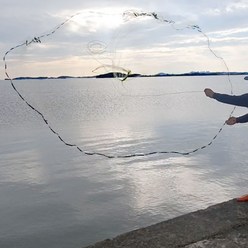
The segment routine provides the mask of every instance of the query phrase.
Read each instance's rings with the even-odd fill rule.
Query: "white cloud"
[[[243,10],[247,10],[248,8],[248,2],[245,0],[241,1],[236,1],[232,2],[229,4],[228,4],[226,8],[225,7],[226,12],[233,12]]]
[[[237,27],[238,28],[230,29],[223,30],[212,32],[210,32],[209,35],[227,36],[233,35],[236,34],[243,34],[247,35],[248,33],[248,28],[246,27],[241,28]]]

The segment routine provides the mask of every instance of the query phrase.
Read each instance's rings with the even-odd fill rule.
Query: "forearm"
[[[247,123],[248,121],[248,114],[241,116],[236,118],[236,123]]]
[[[214,93],[213,96],[213,98],[220,102],[233,105],[245,107],[248,107],[248,94],[241,95],[239,96],[223,94],[218,93]]]

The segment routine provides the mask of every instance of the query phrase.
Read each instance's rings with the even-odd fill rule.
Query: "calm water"
[[[247,147],[248,133],[246,124],[226,127],[211,146],[190,156],[162,155],[128,159],[108,159],[97,156],[85,156],[74,148],[67,147],[54,136],[37,114],[27,107],[12,89],[8,81],[0,81],[0,220],[0,247],[37,248],[45,247],[54,248],[72,248],[81,247],[103,239],[113,237],[121,233],[158,222],[218,203],[248,192],[248,158]],[[208,143],[217,132],[233,108],[205,97],[202,92],[205,87],[211,87],[217,91],[230,93],[227,77],[180,77],[178,78],[158,78],[134,79],[124,83],[112,80],[95,80],[91,79],[38,81],[18,81],[14,83],[29,102],[42,112],[56,131],[68,142],[76,144],[88,151],[96,151],[111,154],[126,154],[136,152],[163,151],[188,151]],[[231,77],[235,93],[248,92],[248,82],[244,81],[242,76]],[[237,109],[235,115],[246,113],[247,109]]]

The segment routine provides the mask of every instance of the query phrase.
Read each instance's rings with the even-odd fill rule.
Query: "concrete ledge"
[[[162,247],[169,248],[181,247],[190,248],[212,248],[216,247],[237,248],[248,248],[248,203],[239,203],[234,200],[230,200],[230,201],[215,205],[203,210],[201,210],[191,213],[166,221],[154,225],[129,232],[118,236],[112,239],[108,239],[87,247],[88,248],[164,248]]]

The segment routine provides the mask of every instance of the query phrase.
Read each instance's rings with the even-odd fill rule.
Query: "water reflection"
[[[227,200],[230,196],[226,194],[226,190],[225,185],[220,185],[218,181],[214,182],[207,176],[209,173],[209,168],[205,168],[201,166],[203,160],[206,162],[207,157],[201,156],[195,156],[193,157],[170,157],[166,159],[160,159],[156,161],[143,161],[135,162],[135,167],[128,167],[124,172],[130,184],[130,202],[138,215],[144,213],[147,215],[160,215],[162,218],[167,219],[173,216],[195,210],[201,208],[205,203],[205,206],[217,201]],[[213,197],[213,191],[215,195],[215,200]]]
[[[38,184],[42,183],[46,180],[46,176],[44,174],[44,167],[43,169],[39,163],[38,165],[37,158],[38,154],[34,151],[30,152],[31,151],[24,151],[19,153],[11,154],[9,156],[3,156],[5,157],[1,162],[5,164],[6,165],[1,168],[1,174],[0,178],[1,182],[9,182],[16,183],[21,182],[30,184],[35,183],[33,184]],[[8,157],[11,156],[11,165],[10,162],[10,157]],[[21,174],[20,171],[20,166],[21,168]]]

